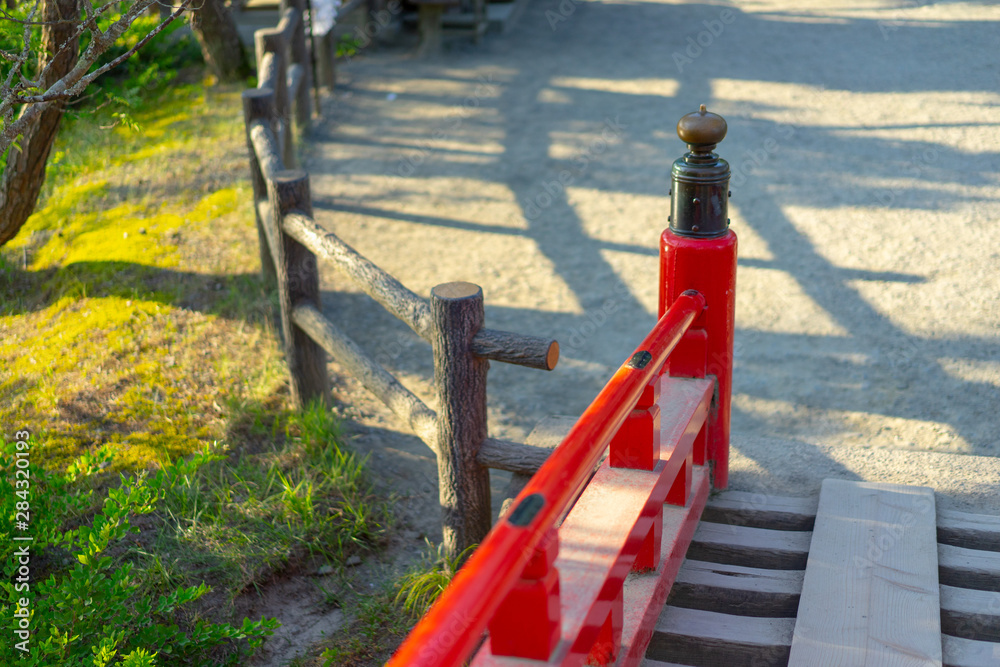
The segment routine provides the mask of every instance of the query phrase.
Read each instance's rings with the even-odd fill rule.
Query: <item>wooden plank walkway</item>
[[[710,500],[656,627],[643,664],[649,667],[771,665],[943,665],[947,667],[1000,667],[1000,518],[936,509],[930,489],[827,480],[819,498],[789,498],[730,491]]]
[[[823,482],[789,659],[789,667],[820,667],[842,665],[867,665],[931,667],[942,664],[939,586],[937,572],[936,517],[933,491],[929,488],[854,482],[830,479]]]

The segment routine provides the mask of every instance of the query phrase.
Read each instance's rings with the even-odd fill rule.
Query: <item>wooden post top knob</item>
[[[702,104],[698,112],[690,113],[682,117],[677,124],[677,135],[693,150],[697,147],[705,147],[709,150],[725,138],[727,131],[727,124],[724,118],[716,114],[707,111],[706,105]]]

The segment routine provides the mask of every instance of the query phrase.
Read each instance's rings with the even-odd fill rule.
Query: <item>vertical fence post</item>
[[[486,389],[488,360],[474,356],[471,350],[472,339],[483,325],[484,315],[483,293],[479,286],[465,282],[453,282],[435,286],[431,292],[431,309],[435,327],[433,333],[434,383],[438,401],[438,452],[439,492],[445,549],[452,556],[481,541],[491,529],[491,507],[488,469],[479,465],[476,459],[480,445],[487,436]]]
[[[245,90],[242,94],[246,134],[254,201],[254,212],[258,234],[262,276],[266,287],[271,288],[277,286],[276,270],[264,227],[265,221],[261,220],[256,203],[267,199],[267,187],[250,135],[252,123],[259,119],[265,120],[276,133],[277,122],[273,92],[269,89],[254,89]]]
[[[321,85],[326,87],[330,92],[334,91],[336,79],[336,68],[337,42],[333,28],[319,38],[317,48],[317,75]]]
[[[728,456],[735,314],[735,292],[737,237],[729,228],[728,207],[730,167],[712,151],[727,133],[726,120],[702,107],[699,111],[682,117],[677,126],[678,135],[688,146],[689,152],[675,162],[672,169],[671,210],[668,228],[661,237],[661,273],[659,311],[662,315],[684,290],[693,289],[705,295],[707,305],[668,360],[664,372],[674,377],[695,377],[714,376],[717,382],[717,393],[703,431],[695,445],[694,460],[705,457],[713,463],[713,485],[720,490],[728,486]]]
[[[261,61],[265,53],[270,52],[274,54],[277,75],[274,84],[274,91],[275,107],[280,125],[277,134],[281,148],[282,162],[287,169],[296,165],[294,148],[292,140],[287,83],[288,47],[282,33],[275,28],[257,30],[254,34],[259,74]]]
[[[282,0],[282,6],[290,6],[298,11],[300,19],[291,37],[290,50],[291,63],[301,65],[303,73],[295,101],[295,112],[296,122],[300,130],[304,130],[309,125],[312,114],[311,94],[313,78],[310,55],[311,51],[307,42],[306,27],[306,0]]]
[[[320,308],[318,267],[315,255],[283,231],[281,223],[285,215],[294,210],[312,216],[308,174],[301,170],[283,170],[274,175],[269,187],[275,238],[279,239],[275,261],[277,270],[282,333],[284,337],[286,361],[289,369],[292,400],[296,406],[301,407],[313,399],[319,399],[327,406],[332,405],[325,350],[291,322],[292,309],[299,303],[308,303]]]

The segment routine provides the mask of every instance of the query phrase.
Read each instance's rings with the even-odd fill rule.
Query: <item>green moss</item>
[[[248,196],[248,192],[240,187],[219,190],[200,200],[194,210],[187,217],[193,222],[205,223],[210,222],[221,216],[237,210],[243,204],[242,200]]]
[[[116,157],[112,164],[114,166],[147,160],[151,158],[166,158],[179,149],[184,146],[184,142],[177,140],[169,140],[149,146],[137,150],[126,155]],[[159,132],[162,136],[163,131]]]
[[[0,392],[16,378],[31,378],[35,389],[4,405],[5,421],[27,411],[51,423],[50,433],[44,446],[58,445],[60,458],[80,455],[82,447],[94,442],[120,443],[122,455],[115,460],[125,468],[145,465],[152,461],[186,454],[202,445],[198,436],[204,421],[199,414],[191,412],[192,404],[208,398],[204,393],[180,391],[184,374],[170,373],[169,352],[174,345],[186,345],[214,321],[208,317],[180,334],[161,304],[113,297],[76,299],[66,296],[45,309],[21,317],[26,320],[18,330],[28,335],[5,338],[0,345],[0,362],[6,370]],[[92,429],[82,433],[78,423],[65,424],[84,417]]]
[[[36,255],[31,268],[43,268],[89,261],[119,262],[131,262],[168,267],[177,265],[176,245],[168,240],[167,235],[183,226],[184,220],[178,213],[164,212],[147,215],[143,207],[125,203],[98,214],[88,214],[77,216],[61,230],[61,234],[52,237]]]
[[[189,86],[169,93],[162,104],[135,117],[145,131],[138,137],[117,129],[101,139],[122,141],[109,153],[100,141],[88,141],[82,125],[60,139],[61,164],[78,164],[72,169],[56,170],[47,199],[6,249],[0,273],[0,423],[6,428],[30,427],[41,434],[47,464],[62,466],[89,449],[103,444],[116,448],[115,467],[133,469],[184,456],[228,435],[228,406],[245,399],[261,402],[279,391],[283,380],[278,344],[265,316],[271,304],[256,275],[226,275],[228,267],[253,265],[257,260],[254,246],[228,243],[231,234],[253,240],[256,236],[246,177],[213,191],[204,190],[204,145],[213,146],[213,161],[223,154],[231,165],[243,162],[238,91],[207,95]],[[166,155],[170,165],[183,179],[163,173]],[[18,268],[24,255],[28,258],[27,271]],[[150,187],[137,193],[137,181]]]
[[[191,160],[185,154],[202,157],[205,146],[236,136],[242,145],[242,111],[239,91],[230,87],[209,91],[201,86],[191,84],[179,85],[175,84],[142,100],[128,115],[134,125],[119,122],[113,111],[68,115],[61,130],[48,167],[48,183],[44,191],[46,198],[55,196],[57,190],[67,185],[69,180],[130,165],[145,165],[148,175],[153,177],[172,161]]]
[[[153,213],[148,206],[127,203],[100,211],[80,212],[86,200],[104,196],[106,181],[68,186],[44,208],[30,218],[13,249],[31,242],[33,233],[48,231],[47,238],[32,254],[31,268],[35,270],[87,261],[128,262],[165,267],[178,266],[177,245],[169,237],[182,230],[190,230],[191,224],[209,223],[222,216],[237,210],[246,191],[242,188],[226,188],[203,197],[189,212],[166,203]]]
[[[103,299],[77,299],[65,297],[43,310],[26,316],[30,327],[20,327],[28,336],[7,338],[0,343],[0,357],[15,376],[26,377],[43,369],[50,373],[60,373],[79,368],[82,362],[95,355],[105,356],[117,353],[130,338],[123,334],[128,322],[158,308],[158,304],[124,302],[118,297]]]

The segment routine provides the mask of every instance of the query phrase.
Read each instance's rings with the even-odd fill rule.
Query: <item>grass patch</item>
[[[193,465],[169,466],[150,480],[145,474],[120,478],[120,484],[108,487],[106,494],[95,493],[93,476],[100,468],[95,458],[77,461],[63,473],[50,473],[43,468],[20,465],[31,457],[39,443],[21,431],[17,440],[5,441],[0,449],[0,570],[0,613],[6,618],[27,618],[30,634],[15,637],[21,642],[0,643],[0,662],[27,666],[100,667],[107,665],[234,665],[263,641],[277,625],[273,619],[245,620],[239,626],[205,619],[192,620],[186,609],[211,590],[204,582],[192,586],[178,585],[156,586],[147,569],[136,563],[134,549],[126,546],[131,534],[139,531],[132,523],[156,510],[157,500],[170,493],[168,480]],[[11,536],[24,534],[25,525],[17,523],[30,515],[31,543],[15,542]],[[89,513],[97,497],[103,496],[95,513]],[[19,571],[19,564],[30,564],[30,574]],[[23,559],[23,549],[30,549],[28,560]],[[31,508],[22,513],[21,503]]]
[[[388,522],[387,504],[373,496],[360,459],[340,447],[335,419],[319,404],[300,412],[281,412],[258,428],[269,428],[274,447],[256,454],[233,453],[215,444],[190,457],[166,463],[153,475],[120,475],[117,483],[109,483],[107,471],[115,453],[109,446],[76,460],[60,474],[31,468],[31,484],[15,489],[16,449],[32,454],[42,444],[30,438],[23,448],[7,441],[0,451],[0,562],[4,563],[0,591],[0,614],[9,619],[24,593],[15,589],[15,519],[19,501],[32,507],[32,552],[45,554],[41,561],[33,560],[32,663],[39,665],[90,665],[93,654],[126,656],[143,650],[160,656],[158,664],[236,665],[278,625],[268,618],[228,625],[236,596],[294,561],[329,562],[341,568],[347,557],[376,548]],[[0,651],[4,665],[20,658],[12,647]]]
[[[436,548],[436,558],[432,558],[423,567],[419,567],[403,576],[398,583],[398,592],[394,601],[402,604],[403,609],[416,618],[421,617],[434,603],[454,577],[461,565],[472,553],[477,545],[470,546],[453,559],[444,552],[443,543]],[[432,546],[428,541],[428,547]]]
[[[318,657],[303,663],[312,666],[331,667],[335,666],[356,667],[385,664],[410,630],[414,621],[412,616],[400,608],[395,599],[396,587],[390,584],[382,587],[373,594],[354,596],[345,608],[352,620],[329,644]]]
[[[455,558],[449,558],[442,550],[442,544],[435,547],[428,541],[424,561],[394,580],[382,585],[375,593],[348,595],[344,607],[351,619],[350,623],[325,645],[322,652],[313,659],[304,661],[302,666],[329,667],[337,666],[360,667],[372,667],[384,664],[396,650],[419,618],[424,615],[451,581],[461,565],[475,548],[471,547]],[[332,603],[340,604],[341,596],[330,593]]]
[[[166,525],[148,545],[150,565],[169,581],[212,580],[232,593],[226,604],[231,604],[235,595],[295,561],[330,562],[338,569],[350,557],[377,547],[389,520],[388,505],[373,495],[364,471],[364,461],[341,448],[334,418],[319,404],[301,412],[280,412],[267,421],[257,412],[253,430],[270,444],[257,453],[204,450],[167,479],[169,491],[161,505]]]

